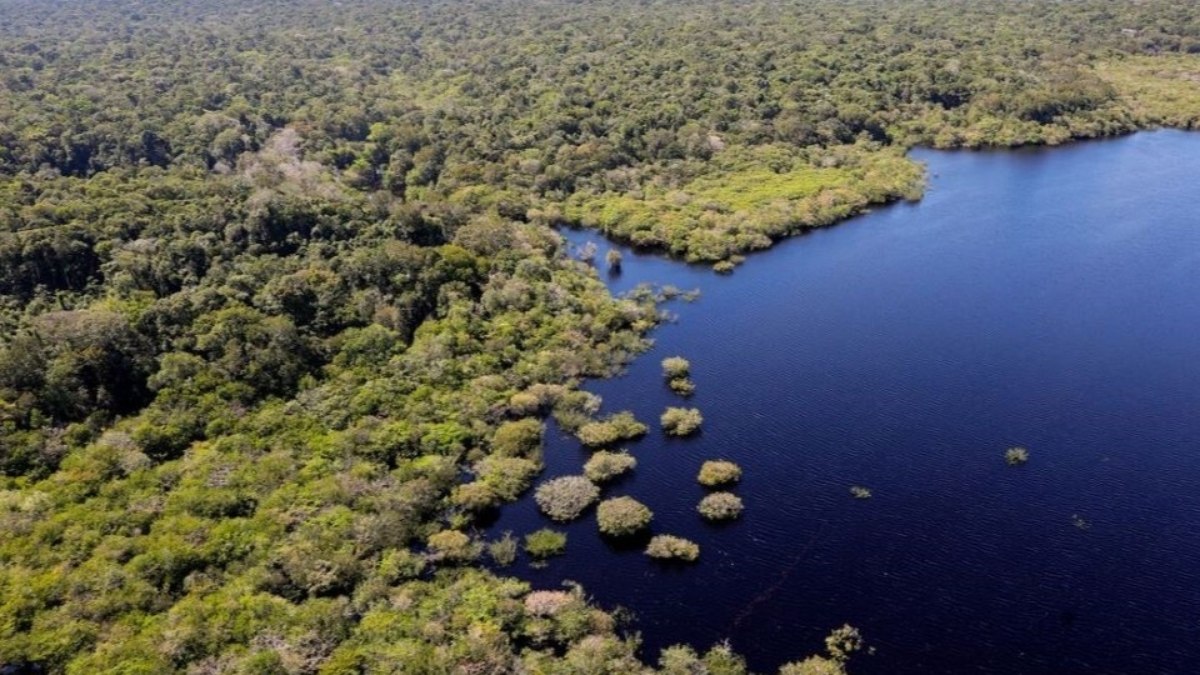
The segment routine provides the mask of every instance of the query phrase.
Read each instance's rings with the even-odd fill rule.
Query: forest
[[[923,192],[923,169],[904,155],[911,147],[970,148],[1062,143],[1163,125],[1200,129],[1200,15],[1191,1],[747,0],[495,0],[466,4],[447,0],[0,0],[0,671],[18,673],[746,673],[745,662],[726,644],[640,653],[637,624],[594,604],[584,588],[538,589],[504,575],[502,547],[480,538],[477,519],[537,486],[546,417],[598,449],[645,428],[644,421],[599,419],[600,400],[579,388],[584,379],[614,375],[649,344],[667,295],[653,288],[616,298],[554,228],[578,225],[726,273],[778,239]],[[846,627],[781,666],[787,675],[842,674],[862,640]]]

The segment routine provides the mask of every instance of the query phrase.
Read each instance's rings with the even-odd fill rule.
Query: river
[[[604,496],[632,495],[653,509],[653,531],[691,537],[703,550],[695,566],[663,566],[598,534],[593,513],[568,526],[568,553],[540,570],[522,561],[508,571],[544,588],[578,580],[601,606],[631,609],[651,661],[663,646],[682,642],[703,648],[726,638],[761,672],[820,649],[824,634],[843,623],[855,624],[875,651],[852,661],[853,673],[1194,673],[1200,651],[1200,134],[1160,131],[1058,148],[997,152],[914,152],[929,168],[930,188],[921,202],[894,205],[757,253],[729,276],[623,247],[623,272],[606,278],[615,293],[645,282],[701,289],[698,301],[669,305],[679,319],[654,331],[655,346],[618,378],[587,383],[610,411],[629,409],[653,428],[646,438],[629,446],[640,465]],[[745,516],[730,525],[708,525],[693,510],[705,491],[694,481],[699,464],[712,457],[741,463]],[[588,453],[551,426],[546,442],[547,477],[579,473]],[[666,405],[698,406],[705,418],[702,434],[692,439],[664,439],[656,420]],[[690,359],[698,392],[685,404],[665,387],[658,362],[671,354]],[[488,534],[510,530],[520,535],[549,524],[528,498],[504,509]],[[1027,465],[1007,467],[1003,451],[1014,444],[1030,448]],[[573,244],[596,240],[602,253],[613,245],[591,232],[566,232]],[[868,486],[872,499],[852,499],[850,485]]]

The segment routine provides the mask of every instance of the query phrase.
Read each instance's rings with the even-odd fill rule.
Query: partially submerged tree
[[[674,407],[668,407],[662,415],[660,421],[663,429],[668,435],[679,436],[688,436],[698,431],[702,423],[703,418],[699,410],[694,408],[689,409]]]
[[[638,500],[625,496],[606,500],[600,503],[597,509],[597,517],[599,528],[603,534],[620,537],[635,534],[648,526],[653,517],[652,511]]]
[[[577,518],[592,504],[599,498],[600,491],[593,483],[583,476],[565,476],[550,480],[538,487],[535,493],[535,500],[544,514],[556,521],[564,522]]]

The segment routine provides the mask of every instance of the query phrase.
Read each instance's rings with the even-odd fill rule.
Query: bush
[[[596,483],[602,483],[613,479],[635,468],[637,463],[636,459],[626,452],[598,451],[584,464],[584,473],[587,478]]]
[[[709,520],[725,520],[734,519],[740,516],[744,508],[742,500],[737,496],[728,492],[717,492],[706,496],[699,502],[697,509],[702,516]]]
[[[631,412],[625,411],[613,415],[603,421],[594,421],[583,424],[577,432],[578,437],[585,446],[592,447],[601,447],[642,436],[647,432],[647,426],[636,420]]]
[[[452,563],[465,563],[474,560],[479,554],[479,546],[473,543],[468,535],[456,530],[444,530],[430,536],[427,541],[429,550],[435,560]]]
[[[593,483],[583,476],[566,476],[553,479],[539,486],[535,494],[535,500],[544,514],[557,521],[568,521],[576,518],[589,506],[599,498],[600,491]]]
[[[483,459],[474,466],[479,480],[488,486],[502,499],[508,501],[514,500],[530,486],[534,478],[540,471],[540,465],[526,458],[490,456]]]
[[[669,379],[668,385],[675,393],[684,396],[691,396],[695,391],[696,386],[692,380],[685,377]]]
[[[1010,466],[1018,466],[1026,463],[1029,458],[1029,452],[1026,448],[1020,447],[1014,447],[1006,450],[1005,455],[1005,461]]]
[[[542,441],[543,427],[541,422],[533,417],[502,423],[493,436],[492,443],[492,452],[497,455],[511,457],[524,457],[535,456],[540,449]]]
[[[855,485],[849,488],[851,495],[856,499],[868,499],[872,497],[872,493],[871,490],[863,486]]]
[[[665,379],[671,380],[688,377],[690,374],[690,363],[687,359],[680,357],[667,357],[661,363]]]
[[[701,426],[703,419],[699,410],[693,408],[689,409],[670,407],[662,415],[660,421],[664,430],[668,435],[685,436],[695,433]]]
[[[705,487],[715,487],[735,483],[740,480],[742,472],[737,464],[729,461],[719,460],[711,460],[703,463],[696,480]]]
[[[684,538],[668,535],[658,535],[651,539],[645,551],[646,555],[653,558],[666,560],[673,559],[691,562],[696,560],[699,555],[699,546],[693,542]]]
[[[525,549],[528,554],[539,561],[553,556],[562,555],[565,551],[567,540],[567,534],[547,528],[525,535]]]
[[[474,481],[456,487],[452,493],[450,501],[468,511],[476,512],[483,511],[498,506],[501,500],[499,496],[491,486],[481,481]]]
[[[506,531],[501,538],[488,544],[488,553],[497,565],[503,567],[510,565],[515,561],[518,548],[518,543],[511,533]]]
[[[601,532],[613,536],[625,536],[633,534],[645,528],[651,522],[653,515],[650,509],[631,497],[620,497],[602,501],[597,510],[597,519]]]

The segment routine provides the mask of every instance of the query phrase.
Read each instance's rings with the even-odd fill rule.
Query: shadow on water
[[[859,627],[877,654],[855,658],[854,673],[1187,673],[1200,658],[1200,239],[1200,135],[1163,131],[1048,150],[914,154],[930,166],[931,188],[921,203],[895,205],[759,252],[730,276],[606,242],[592,232],[564,231],[572,244],[599,243],[598,265],[611,245],[623,254],[620,274],[600,274],[616,294],[645,282],[703,291],[697,302],[670,305],[678,320],[655,329],[655,345],[620,377],[587,383],[609,411],[631,409],[653,432],[628,447],[640,462],[631,476],[605,488],[605,496],[632,495],[654,510],[653,533],[686,536],[702,546],[698,563],[684,567],[656,565],[635,546],[617,545],[597,532],[594,511],[560,528],[569,534],[568,553],[538,570],[521,561],[509,570],[540,588],[578,580],[600,604],[632,609],[651,661],[663,646],[683,642],[702,649],[727,638],[761,672],[820,649],[825,633],[847,622]],[[734,459],[745,471],[736,491],[747,506],[743,518],[721,527],[704,522],[694,509],[706,492],[694,479],[702,461],[715,458]],[[579,473],[588,453],[550,424],[547,434],[545,478]],[[657,416],[669,405],[698,406],[705,418],[703,435],[688,440],[663,438]],[[510,530],[519,536],[549,525],[528,497],[501,510],[488,535]],[[659,361],[675,354],[690,359],[698,391],[688,400],[674,396],[663,382]],[[1003,451],[1017,444],[1031,449],[1028,465],[1008,467]],[[872,499],[852,499],[850,485],[870,487]]]

